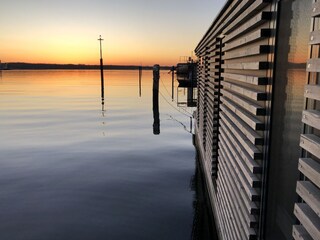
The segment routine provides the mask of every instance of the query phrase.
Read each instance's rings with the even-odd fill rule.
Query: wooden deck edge
[[[217,211],[214,203],[216,202],[215,197],[216,199],[216,194],[211,178],[211,176],[207,174],[210,170],[209,165],[208,167],[205,160],[205,156],[203,146],[199,143],[201,143],[201,139],[199,139],[200,137],[198,133],[198,128],[196,124],[195,125],[195,144],[199,157],[200,167],[203,175],[205,179],[205,184],[207,193],[209,197],[210,204],[212,213],[214,218],[214,223],[216,227],[218,238],[219,239],[223,240],[223,236],[221,230],[221,228],[219,224],[220,220],[218,218]]]

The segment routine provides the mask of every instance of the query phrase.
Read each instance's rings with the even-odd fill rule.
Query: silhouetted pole
[[[142,66],[139,66],[139,95],[141,98],[141,85],[142,71]]]
[[[153,134],[155,135],[159,135],[160,133],[160,128],[159,109],[159,80],[160,76],[159,72],[160,70],[160,66],[158,65],[154,65],[153,70],[153,116],[154,120],[153,127]]]
[[[101,80],[101,96],[103,100],[104,98],[104,80],[103,65],[102,50],[102,41],[105,40],[101,38],[101,35],[99,35],[99,39],[98,39],[100,43],[100,64]]]
[[[174,71],[175,67],[173,65],[171,69],[172,75],[172,101],[174,101]]]

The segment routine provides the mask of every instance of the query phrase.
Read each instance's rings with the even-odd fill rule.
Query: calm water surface
[[[203,231],[199,229],[199,223],[203,226],[201,211],[199,221],[199,204],[202,200],[197,189],[196,153],[192,143],[189,114],[194,110],[186,107],[177,107],[177,102],[171,100],[171,76],[166,71],[161,73],[159,102],[160,122],[160,135],[153,135],[152,80],[152,71],[143,71],[141,97],[139,96],[138,71],[105,71],[105,100],[101,104],[99,71],[55,71],[3,71],[0,75],[0,186],[0,239],[22,240],[63,239],[198,239],[196,235]],[[186,99],[186,90],[174,89],[175,98],[182,102]]]

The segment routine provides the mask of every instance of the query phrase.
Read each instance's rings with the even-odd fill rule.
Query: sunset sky
[[[1,2],[0,15],[0,61],[5,62],[59,63],[88,64],[99,64],[99,43],[97,39],[101,33],[103,39],[103,55],[105,64],[136,64],[151,65],[157,63],[163,65],[169,65],[176,64],[181,56],[190,55],[225,2],[224,0],[97,0],[10,0]]]

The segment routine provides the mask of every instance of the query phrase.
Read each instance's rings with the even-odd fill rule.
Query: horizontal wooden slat
[[[318,158],[320,158],[320,138],[317,136],[313,134],[302,134],[300,140],[300,147],[304,148],[307,151],[314,155]]]
[[[245,111],[240,108],[242,107],[237,106],[233,101],[225,97],[221,97],[221,101],[232,111],[240,118],[246,123],[254,130],[264,130],[265,128],[265,124],[258,119],[253,116]]]
[[[307,62],[307,69],[305,69],[309,72],[320,72],[320,59],[309,59]]]
[[[271,48],[272,47],[263,45],[261,46],[257,45],[259,46],[252,46],[245,48],[233,50],[225,53],[224,57],[223,58],[224,60],[233,59],[250,56],[269,53],[271,52]]]
[[[222,78],[223,76],[225,80],[229,80],[228,79],[236,81],[250,84],[255,85],[267,85],[268,83],[268,78],[264,77],[251,76],[238,74],[228,73],[222,73]]]
[[[240,131],[239,130],[233,122],[222,112],[221,113],[221,119],[226,125],[234,135],[241,145],[243,146],[245,150],[249,155],[249,156],[255,160],[257,159],[261,159],[262,158],[262,154],[260,150],[253,144],[249,141],[245,135]]]
[[[233,163],[234,166],[238,168],[242,172],[244,176],[246,181],[249,183],[252,188],[257,188],[261,187],[261,181],[256,174],[252,173],[249,168],[248,168],[244,159],[242,159],[241,155],[237,150],[237,149],[233,144],[231,138],[230,138],[225,134],[222,130],[220,142],[224,142],[227,147],[228,152],[227,153],[227,154]],[[222,151],[224,150],[223,148]]]
[[[304,110],[302,116],[302,122],[308,125],[320,130],[320,111],[314,110]]]
[[[244,62],[241,62],[237,63],[228,63],[222,64],[222,67],[225,69],[231,69],[248,70],[263,70],[268,69],[270,64],[267,62],[248,62],[242,63]]]
[[[246,8],[252,1],[244,0],[246,1],[233,1],[228,7],[223,9],[225,11],[221,11],[221,13],[216,19],[211,26],[198,45],[195,50],[196,54],[200,54],[201,52],[209,42],[216,38],[218,33],[222,30],[224,26],[231,23],[235,18],[235,17],[239,15],[239,12]]]
[[[227,183],[228,187],[234,191],[236,191],[240,194],[239,198],[241,198],[246,207],[247,212],[250,214],[257,214],[259,211],[259,209],[255,202],[249,200],[245,192],[243,189],[238,177],[233,171],[229,171],[225,165],[225,163],[222,163],[221,167],[219,168],[220,172],[219,177]],[[221,156],[221,161],[225,161],[224,159],[224,155]]]
[[[292,233],[294,240],[312,240],[311,236],[308,233],[302,225],[294,225],[293,227],[293,231]]]
[[[239,27],[242,23],[251,18],[252,18],[252,14],[253,15],[258,12],[258,11],[269,3],[270,3],[270,0],[254,0],[253,3],[241,11],[239,15],[232,23],[233,24],[229,24],[224,28],[224,32],[227,34],[232,31]]]
[[[255,231],[252,229],[251,225],[252,223],[255,227],[257,221],[255,217],[254,216],[247,213],[246,209],[242,208],[245,206],[241,205],[244,203],[242,201],[236,193],[238,193],[238,192],[234,190],[231,186],[227,184],[226,178],[222,178],[221,185],[221,189],[224,193],[225,194],[225,198],[230,204],[232,208],[234,215],[237,215],[238,220],[237,223],[241,230],[244,229],[245,236],[246,235],[255,235]]]
[[[246,182],[243,174],[239,169],[232,165],[228,156],[228,160],[226,154],[227,148],[223,146],[225,143],[224,141],[220,141],[219,144],[219,156],[221,159],[221,156],[225,155],[226,162],[228,165],[228,171],[234,171],[235,173],[238,177],[241,188],[245,191],[246,195],[250,201],[258,201],[260,198],[259,193]]]
[[[298,168],[300,172],[304,174],[307,178],[311,180],[314,184],[320,188],[320,163],[319,163],[314,160],[310,158],[300,158]]]
[[[227,89],[247,97],[253,100],[259,101],[268,99],[267,98],[267,96],[266,92],[259,91],[252,89],[247,88],[237,84],[232,83],[227,81],[223,81],[222,84],[226,90]]]
[[[320,2],[318,1],[314,3],[313,2],[312,11],[312,17],[316,17],[320,16]]]
[[[272,13],[270,12],[260,12],[245,23],[236,29],[231,33],[227,35],[226,36],[223,40],[223,42],[227,42],[242,34],[246,33],[263,23],[272,18]]]
[[[221,121],[221,126],[224,126],[220,129],[220,133],[221,135],[223,134],[227,135],[230,140],[233,144],[234,146],[237,150],[243,160],[245,164],[251,172],[255,174],[257,173],[261,173],[261,167],[256,161],[251,158],[244,148],[237,140],[233,133],[229,130],[227,126],[224,125],[223,121],[222,123]]]
[[[309,98],[320,101],[320,85],[315,85],[309,84],[305,86],[305,88],[304,97]],[[320,66],[319,64],[319,68],[320,70]]]
[[[238,47],[240,46],[244,46],[264,38],[269,37],[271,36],[272,30],[270,29],[259,29],[255,31],[243,36],[240,38],[225,44],[224,48],[223,46],[223,51],[227,51]]]
[[[312,45],[320,44],[320,31],[318,30],[311,32],[309,38],[309,43]]]
[[[294,213],[295,215],[309,234],[313,239],[319,239],[320,233],[320,220],[319,218],[306,203],[296,203],[294,209]]]
[[[245,109],[249,112],[255,115],[265,115],[266,112],[264,108],[242,97],[237,95],[234,93],[224,89],[221,89],[223,96],[227,97],[235,102],[244,109]]]
[[[232,209],[230,205],[231,205],[229,201],[227,201],[227,197],[224,192],[223,185],[222,181],[219,181],[219,183],[217,187],[218,196],[217,197],[219,202],[220,202],[222,209],[224,209],[224,214],[223,216],[225,220],[228,224],[228,234],[234,236],[230,239],[245,239],[244,231],[240,228],[239,223],[238,217]],[[239,230],[241,229],[242,231]]]
[[[298,181],[296,190],[297,192],[300,196],[310,207],[318,216],[319,218],[320,216],[320,190],[313,184],[309,181]]]
[[[224,105],[220,105],[221,110],[227,115],[230,119],[238,128],[252,143],[252,144],[259,145],[263,144],[263,137],[261,136],[255,131],[251,128],[242,120],[234,113],[230,110]]]

